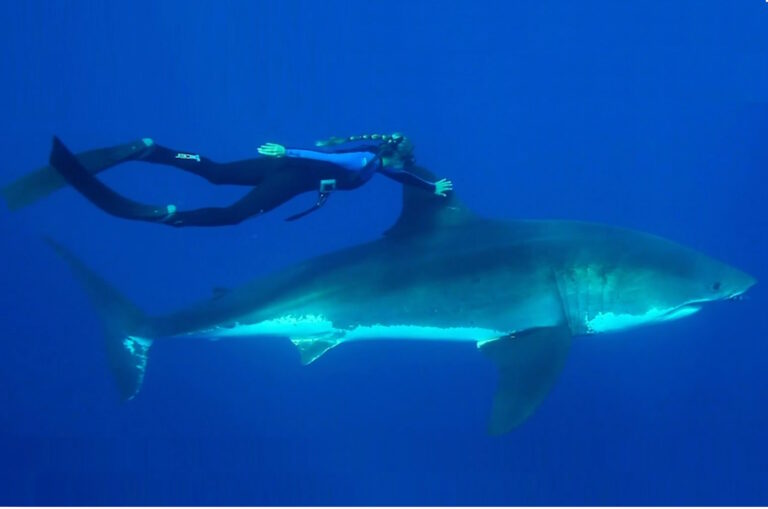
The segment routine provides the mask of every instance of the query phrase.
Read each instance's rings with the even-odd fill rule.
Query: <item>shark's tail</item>
[[[66,261],[82,284],[101,317],[104,328],[106,349],[110,366],[122,398],[126,400],[132,399],[140,390],[144,377],[149,349],[152,343],[150,336],[153,321],[101,277],[88,267],[66,248],[50,238],[45,238],[46,242]]]

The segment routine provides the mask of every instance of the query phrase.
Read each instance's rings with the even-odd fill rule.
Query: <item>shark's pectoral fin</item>
[[[498,365],[499,371],[498,387],[494,399],[489,429],[490,434],[499,435],[509,431],[521,423],[534,411],[551,389],[564,364],[570,345],[571,334],[567,326],[557,326],[530,329],[500,339],[478,343],[478,348]]]
[[[331,336],[320,338],[298,338],[292,337],[291,342],[296,346],[299,351],[302,365],[308,365],[316,360],[329,350],[339,344],[339,336]]]

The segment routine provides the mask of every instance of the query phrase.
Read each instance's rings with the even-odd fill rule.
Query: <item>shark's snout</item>
[[[757,279],[749,274],[744,274],[747,278],[745,282],[743,284],[743,289],[740,293],[739,295],[746,293],[748,290],[757,284]]]
[[[748,273],[733,268],[728,276],[728,285],[726,298],[734,299],[742,296],[757,283],[757,279]]]

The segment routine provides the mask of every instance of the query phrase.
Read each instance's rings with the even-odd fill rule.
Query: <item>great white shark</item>
[[[654,235],[606,225],[572,221],[502,221],[478,217],[453,195],[445,199],[406,185],[403,190],[402,211],[396,223],[379,239],[304,261],[177,312],[152,318],[137,308],[63,246],[49,241],[80,278],[103,319],[109,363],[123,399],[134,399],[142,386],[152,345],[165,339],[288,338],[297,348],[302,363],[311,364],[332,349],[350,341],[388,340],[399,341],[460,341],[473,343],[499,367],[498,386],[493,402],[489,430],[496,435],[509,431],[525,420],[550,391],[566,359],[572,337],[615,332],[693,315],[710,302],[738,298],[756,282],[750,275],[696,251]],[[51,161],[85,175],[86,169],[64,148]]]

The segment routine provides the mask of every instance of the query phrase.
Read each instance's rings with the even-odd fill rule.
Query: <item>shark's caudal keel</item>
[[[602,225],[563,221],[492,221],[476,217],[453,196],[445,199],[405,186],[401,217],[382,239],[315,258],[167,316],[148,317],[58,243],[50,242],[80,278],[104,321],[108,358],[123,398],[132,399],[141,388],[152,343],[165,338],[201,338],[217,340],[235,337],[287,338],[297,346],[303,364],[311,363],[333,348],[348,341],[391,340],[471,341],[496,364],[499,374],[490,425],[491,433],[504,433],[529,417],[553,386],[566,359],[572,336],[613,332],[643,325],[662,323],[692,315],[710,302],[735,298],[748,290],[755,282],[749,275],[700,253],[651,235]]]

